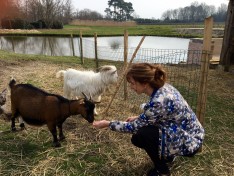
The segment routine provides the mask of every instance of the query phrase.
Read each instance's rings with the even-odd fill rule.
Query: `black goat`
[[[94,111],[95,105],[93,101],[87,99],[86,95],[84,99],[76,100],[69,100],[59,95],[53,94],[48,93],[40,89],[29,84],[16,84],[16,82],[13,78],[9,83],[9,86],[11,90],[11,104],[12,116],[11,120],[12,122],[11,127],[12,131],[16,131],[15,122],[15,117],[21,116],[23,120],[27,123],[31,125],[40,126],[46,124],[53,136],[53,147],[60,147],[61,145],[58,140],[56,126],[58,127],[59,131],[59,140],[65,139],[62,129],[62,124],[69,116],[74,115],[80,114],[91,124],[94,120]],[[24,127],[23,123],[19,126]]]

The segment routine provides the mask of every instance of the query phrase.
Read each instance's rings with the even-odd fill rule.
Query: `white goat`
[[[6,101],[7,89],[5,89],[1,92],[3,93],[0,93],[0,114],[3,114],[5,111],[5,105]]]
[[[56,73],[56,77],[58,78],[62,76],[63,74],[64,78],[64,87],[63,85],[64,96],[67,98],[71,98],[76,96],[80,98],[81,97],[83,97],[82,91],[83,92],[87,95],[90,95],[94,101],[99,102],[101,101],[101,96],[105,90],[109,85],[117,82],[118,76],[116,67],[112,65],[107,65],[99,68],[99,72],[96,73],[92,71],[81,71],[73,69],[61,70]],[[96,108],[94,112],[96,115],[97,113]]]

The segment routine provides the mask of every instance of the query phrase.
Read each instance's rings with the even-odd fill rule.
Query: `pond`
[[[57,37],[25,36],[0,36],[0,49],[10,51],[17,53],[28,54],[44,55],[59,56],[80,56],[80,37],[69,38],[71,37]],[[98,58],[103,59],[120,60],[120,58],[123,58],[123,53],[124,37],[97,37],[98,54]],[[163,37],[147,36],[141,45],[141,49],[178,50],[187,50],[190,39],[176,38]],[[83,37],[82,43],[83,45],[83,56],[87,58],[95,58],[94,41],[94,37]],[[129,57],[130,57],[138,45],[143,36],[129,36],[128,41]]]

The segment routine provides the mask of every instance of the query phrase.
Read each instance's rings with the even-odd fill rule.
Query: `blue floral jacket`
[[[185,155],[190,154],[197,150],[201,145],[203,141],[204,137],[204,129],[198,120],[195,114],[179,92],[178,90],[169,84],[166,83],[163,87],[153,92],[148,103],[144,107],[144,112],[135,120],[131,122],[115,121],[111,121],[109,126],[111,130],[123,132],[134,133],[140,128],[144,126],[151,125],[157,125],[159,128],[159,153],[162,157],[166,157],[176,155]]]

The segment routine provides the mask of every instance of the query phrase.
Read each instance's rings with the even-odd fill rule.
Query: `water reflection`
[[[58,37],[24,36],[0,36],[0,49],[10,51],[17,53],[28,54],[44,55],[57,56],[80,56],[80,39],[77,37],[73,38],[67,37]],[[157,53],[157,58],[165,58],[165,51],[168,50],[187,50],[188,48],[189,39],[174,38],[162,37],[157,37],[147,36],[141,46],[141,48],[138,52],[138,57],[145,59],[150,59],[154,58],[154,54],[152,49],[166,50],[161,53]],[[123,51],[124,37],[98,37],[97,41],[98,49],[98,58],[100,59],[123,60]],[[95,58],[94,42],[94,38],[92,37],[90,38],[83,38],[83,56],[87,58]],[[132,58],[131,57],[135,50],[142,37],[140,36],[130,36],[128,39],[128,58]],[[170,56],[171,54],[170,52],[166,52],[166,55]],[[176,54],[175,51],[173,51],[173,54]]]
[[[188,49],[188,44],[190,40],[190,39],[177,38],[165,37],[147,36],[143,42],[141,46],[143,48],[163,49]],[[111,44],[116,43],[120,43],[120,46],[123,46],[124,40],[124,38],[122,37],[101,37],[97,39],[100,46],[111,46]],[[128,39],[128,46],[131,47],[137,47],[138,44],[142,38],[142,36],[129,36]]]
[[[67,56],[71,55],[70,38],[54,37],[15,37],[9,36],[5,37],[4,36],[0,37],[0,48],[4,50],[16,52],[15,53],[29,54],[44,55],[58,56],[62,56],[66,55]]]

